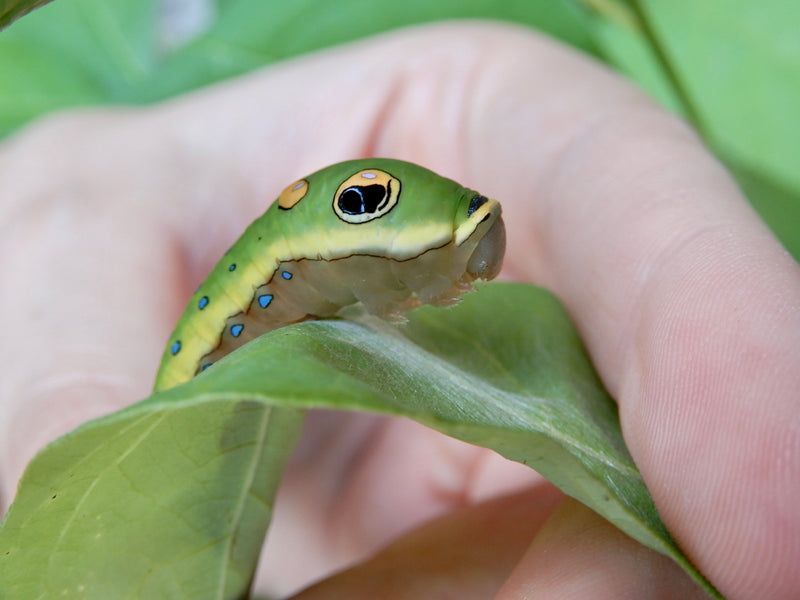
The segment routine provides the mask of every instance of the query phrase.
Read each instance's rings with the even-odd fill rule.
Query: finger
[[[693,560],[729,596],[791,598],[800,587],[800,510],[795,500],[800,492],[800,413],[796,391],[800,385],[800,277],[797,266],[751,210],[726,173],[685,126],[615,76],[574,53],[529,34],[511,30],[448,28],[423,29],[370,47],[369,59],[351,59],[367,70],[378,61],[382,71],[414,73],[392,89],[391,101],[369,148],[379,154],[399,155],[425,162],[504,200],[509,228],[509,269],[555,288],[574,315],[605,382],[619,402],[625,435],[666,523]]]
[[[536,123],[560,123],[564,140],[556,152],[534,151],[516,189],[525,189],[534,222],[523,232],[517,219],[516,240],[525,233],[537,241],[530,272],[559,292],[577,320],[606,383],[619,402],[625,437],[667,525],[693,560],[730,597],[796,598],[800,585],[800,503],[800,396],[800,275],[798,267],[757,218],[722,169],[678,121],[655,110],[632,90],[624,94],[615,79],[569,56],[547,61],[509,83],[508,94],[525,100],[532,118],[495,122],[491,131],[467,146],[512,160],[502,149],[518,147],[507,139],[553,139],[550,124],[539,128]],[[573,82],[566,100],[543,102],[542,81],[551,81],[556,72]],[[484,107],[484,116],[499,113],[500,98]],[[520,131],[519,121],[535,124]]]
[[[635,598],[640,600],[699,599],[710,597],[698,586],[670,559],[644,547],[581,504],[571,499],[565,499],[538,533],[535,539],[496,596],[494,600],[521,600],[534,597],[538,600],[548,600],[582,598],[604,599]]]
[[[275,507],[275,516],[256,576],[256,586],[280,597],[356,562],[364,560],[405,532],[425,521],[500,495],[505,495],[542,483],[542,478],[526,466],[508,461],[493,452],[449,438],[410,420],[325,411],[309,414],[300,444],[282,480]]]
[[[532,490],[492,500],[449,514],[422,527],[399,540],[368,561],[321,582],[295,596],[295,600],[309,600],[337,597],[373,599],[416,598],[422,600],[442,597],[480,600],[492,598],[540,527],[562,497],[551,485],[545,484]]]
[[[10,196],[4,223],[0,227],[0,328],[3,332],[0,356],[0,490],[1,502],[8,502],[24,466],[40,447],[91,417],[118,409],[148,394],[167,323],[162,318],[176,309],[179,297],[164,300],[161,289],[151,282],[181,280],[180,262],[163,259],[175,254],[172,242],[141,212],[125,210],[140,198],[113,169],[92,171],[92,155],[82,155],[88,164],[66,176],[39,179],[39,186],[24,186],[24,168],[18,178],[11,175],[19,164],[32,165],[53,150],[50,145],[29,140],[26,148],[13,147],[15,162],[0,162],[1,180],[19,194]],[[81,120],[83,140],[91,138],[100,122]],[[161,302],[171,302],[164,310],[151,310]]]

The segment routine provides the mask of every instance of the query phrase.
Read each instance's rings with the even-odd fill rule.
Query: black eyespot
[[[478,195],[472,199],[468,208],[468,212],[467,217],[471,216],[472,214],[488,201],[488,199],[482,195]]]
[[[383,185],[376,184],[364,186],[352,186],[344,190],[340,195],[338,201],[338,205],[342,212],[351,215],[358,215],[366,213],[374,213],[379,209],[389,195]]]
[[[336,215],[341,221],[354,225],[364,224],[384,216],[390,212],[398,202],[401,191],[401,181],[389,173],[378,169],[370,168],[358,171],[346,178],[338,187],[333,197],[332,208]]]

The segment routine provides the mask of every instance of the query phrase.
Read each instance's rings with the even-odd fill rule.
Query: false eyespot
[[[336,214],[343,221],[354,224],[364,223],[383,216],[393,209],[397,203],[401,192],[401,184],[399,180],[387,172],[376,169],[361,170],[348,178],[338,187],[333,200],[333,207]]]
[[[295,206],[306,194],[308,190],[308,182],[305,180],[298,180],[284,189],[278,199],[278,205],[281,209],[288,210]]]

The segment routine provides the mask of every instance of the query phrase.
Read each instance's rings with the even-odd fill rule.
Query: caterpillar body
[[[479,279],[489,280],[499,273],[505,250],[505,232],[499,203],[415,164],[391,159],[359,159],[335,164],[290,184],[262,216],[254,221],[228,251],[193,295],[170,337],[156,377],[155,392],[185,382],[249,340],[280,327],[305,320],[332,317],[343,308],[360,302],[368,312],[389,320],[402,321],[404,312],[420,304],[451,305]]]

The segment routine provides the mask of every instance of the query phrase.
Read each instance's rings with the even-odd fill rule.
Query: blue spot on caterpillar
[[[155,384],[156,392],[184,382],[248,341],[264,333],[297,322],[334,316],[343,308],[360,303],[366,311],[389,320],[402,321],[404,312],[421,304],[450,305],[472,287],[472,281],[493,279],[500,270],[505,249],[505,234],[499,203],[415,164],[389,159],[361,159],[333,165],[290,184],[263,215],[254,221],[228,251],[190,301],[165,350]]]

